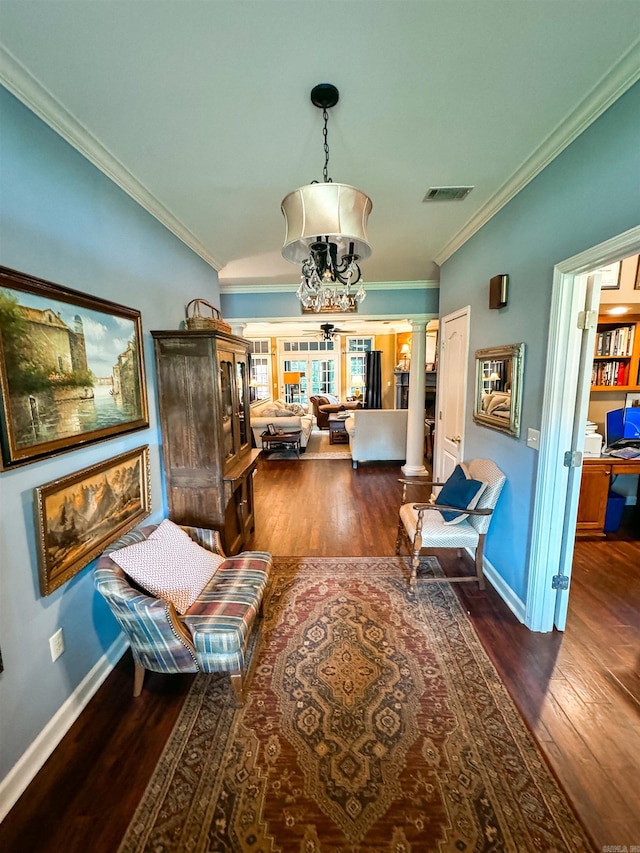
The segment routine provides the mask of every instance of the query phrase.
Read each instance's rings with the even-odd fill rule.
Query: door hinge
[[[579,330],[587,330],[596,327],[598,318],[597,312],[592,310],[587,310],[578,312],[578,321],[577,325]]]
[[[552,581],[552,590],[567,590],[569,586],[569,577],[566,575],[559,574],[553,576]]]
[[[582,466],[582,453],[579,451],[566,451],[564,455],[564,467],[571,468],[576,468]]]

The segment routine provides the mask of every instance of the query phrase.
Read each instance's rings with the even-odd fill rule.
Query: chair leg
[[[396,539],[395,548],[395,554],[397,557],[400,553],[402,541],[404,534],[404,527],[403,522],[399,520]]]
[[[475,558],[476,574],[478,578],[479,588],[480,590],[484,590],[486,586],[483,570],[483,555],[485,534],[480,535],[478,544],[475,553]]]
[[[410,585],[411,588],[415,587],[417,583],[417,575],[422,547],[421,524],[419,519],[417,529],[411,544],[412,555]]]
[[[413,588],[417,585],[417,573],[419,566],[419,560],[420,550],[418,549],[413,552],[411,563],[411,568],[410,587]]]
[[[238,708],[242,707],[244,703],[243,698],[243,679],[241,671],[235,671],[230,673],[231,685],[233,689],[235,701],[235,706]]]
[[[417,582],[417,574],[419,566],[419,558],[423,543],[422,535],[423,523],[423,511],[419,510],[418,515],[415,532],[411,543],[412,556],[411,567],[410,588],[416,587]],[[407,539],[409,537],[407,531]]]
[[[143,684],[145,673],[145,668],[136,661],[134,661],[134,683],[133,694],[134,698],[139,697],[142,691]]]

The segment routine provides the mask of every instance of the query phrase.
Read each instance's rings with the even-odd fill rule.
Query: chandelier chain
[[[333,181],[328,176],[329,150],[328,139],[328,112],[326,108],[323,109],[324,126],[323,130],[324,144],[325,160],[323,172],[323,178],[325,183],[329,183]]]

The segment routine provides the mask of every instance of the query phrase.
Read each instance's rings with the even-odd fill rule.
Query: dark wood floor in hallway
[[[640,541],[578,542],[566,633],[534,634],[522,626],[491,587],[481,593],[473,583],[455,586],[479,636],[598,848],[608,845],[640,845],[640,551]],[[0,827],[0,851],[39,853],[114,853],[174,724],[193,676],[148,675],[140,699],[131,698],[133,664],[128,653],[114,670]],[[348,460],[260,461],[256,481],[256,532],[251,546],[282,556],[386,556],[394,553],[401,472],[394,464],[362,465],[354,472]],[[460,559],[442,552],[438,556],[448,573],[461,571]]]

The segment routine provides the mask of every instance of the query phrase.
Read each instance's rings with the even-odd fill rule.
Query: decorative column
[[[424,463],[425,377],[426,335],[426,322],[411,321],[412,331],[412,347],[409,380],[408,420],[407,424],[406,463],[401,469],[406,476],[423,476],[428,473]]]
[[[246,329],[246,323],[233,323],[233,321],[226,321],[230,322],[232,335],[233,334],[239,337],[244,337],[244,333]]]

